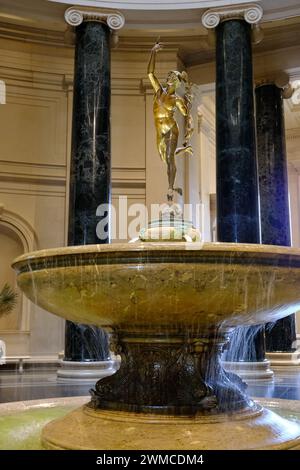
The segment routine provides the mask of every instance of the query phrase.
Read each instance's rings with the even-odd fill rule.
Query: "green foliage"
[[[16,306],[18,294],[12,290],[10,286],[6,283],[3,288],[0,292],[0,317],[11,312],[14,308]]]

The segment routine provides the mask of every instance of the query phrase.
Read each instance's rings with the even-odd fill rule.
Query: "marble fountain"
[[[200,449],[300,449],[300,421],[287,419],[249,398],[246,392],[246,385],[234,374],[225,371],[219,358],[233,328],[239,325],[254,325],[277,320],[300,308],[300,250],[287,247],[249,244],[164,242],[140,243],[129,244],[93,245],[44,250],[24,255],[16,260],[13,265],[17,272],[19,286],[32,301],[48,311],[73,321],[95,324],[111,332],[112,348],[122,359],[120,369],[112,376],[103,379],[96,384],[89,403],[75,402],[80,406],[48,423],[42,430],[41,440],[44,447],[50,449]]]

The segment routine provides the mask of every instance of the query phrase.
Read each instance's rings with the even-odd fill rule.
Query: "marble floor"
[[[50,369],[32,369],[26,370],[21,374],[17,371],[2,370],[0,365],[0,403],[44,398],[48,398],[70,396],[79,396],[88,395],[91,387],[93,389],[94,383],[58,383],[56,379],[56,371],[54,368]],[[290,367],[288,368],[273,368],[275,374],[274,382],[259,381],[253,382],[248,386],[249,395],[257,397],[278,398],[296,400],[300,400],[300,367]]]
[[[271,398],[277,398],[293,400],[300,400],[300,366],[296,367],[291,366],[289,367],[270,367],[274,372],[274,381],[266,381],[258,380],[248,385],[248,392],[251,396]]]
[[[55,368],[34,370],[32,369],[26,370],[21,374],[17,371],[1,371],[1,365],[0,367],[0,403],[18,401],[47,398],[70,396],[78,396],[89,395],[89,389],[93,387],[94,383],[58,383],[57,381]]]

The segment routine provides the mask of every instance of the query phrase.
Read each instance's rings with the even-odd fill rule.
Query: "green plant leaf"
[[[6,283],[0,292],[0,317],[11,312],[14,308],[16,306],[18,295],[18,294],[7,284]]]

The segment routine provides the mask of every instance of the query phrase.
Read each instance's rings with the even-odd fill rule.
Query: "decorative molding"
[[[20,179],[19,181],[11,180],[5,180],[1,182],[0,190],[0,194],[4,194],[6,195],[10,194],[14,196],[16,195],[27,196],[37,196],[58,197],[65,198],[66,194],[66,190],[65,187],[54,187],[50,185],[48,186],[39,184],[31,183]]]
[[[0,180],[1,184],[0,193],[9,194],[36,195],[43,195],[61,197],[65,197],[66,191],[67,170],[66,165],[62,165],[43,163],[37,163],[8,161],[0,160]],[[129,189],[138,190],[139,193],[144,190],[146,185],[145,168],[112,167],[112,186],[114,190],[122,190],[127,194]],[[0,204],[0,220],[2,209]]]
[[[282,20],[291,19],[300,16],[300,4],[297,2],[292,5],[286,5],[286,0],[282,0],[282,6],[277,8],[270,8],[270,7],[265,11],[263,19],[264,22],[273,22]],[[273,2],[270,2],[271,6]]]
[[[6,335],[30,335],[30,331],[24,330],[25,331],[15,330],[3,330],[5,329],[1,330],[1,338],[3,334]]]
[[[64,186],[59,187],[55,187],[29,183],[25,181],[6,181],[1,181],[0,194],[16,196],[36,196],[56,197],[65,199],[66,195],[66,190]]]
[[[43,44],[66,47],[69,43],[68,36],[65,31],[60,31],[51,29],[41,28],[25,25],[26,24],[19,25],[12,23],[1,21],[0,24],[0,37],[7,39],[19,40],[23,42],[28,41],[38,44]]]
[[[0,78],[5,81],[7,88],[14,86],[26,89],[36,89],[54,91],[52,92],[59,91],[69,92],[73,90],[73,73],[60,74],[56,73],[33,71],[26,68],[18,69],[16,63],[16,68],[12,66],[10,67],[0,66]],[[140,72],[145,74],[146,66],[141,65],[141,69],[137,73],[137,77],[121,76],[117,68],[118,64],[114,63],[114,75],[111,80],[111,87],[112,95],[123,95],[126,90],[126,94],[139,95],[141,94],[141,79],[139,78]],[[146,83],[149,82],[147,85],[150,91],[152,88],[149,80],[145,78],[142,81],[146,89]],[[2,58],[0,50],[0,62]],[[120,73],[124,75],[124,71]]]
[[[177,10],[200,9],[213,7],[219,4],[219,0],[158,0],[148,0],[144,1],[140,0],[92,0],[47,0],[51,2],[84,6],[106,8],[121,8],[125,10],[140,10],[144,11],[155,10],[170,10],[168,9]],[[248,0],[223,0],[222,5],[231,5],[234,3],[247,3]]]
[[[74,5],[78,4],[84,6],[106,8],[114,8],[126,11],[126,23],[130,23],[130,16],[127,21],[127,15],[129,16],[133,9],[136,21],[136,14],[140,12],[141,18],[145,20],[145,13],[169,10],[169,15],[171,20],[173,15],[180,14],[182,18],[182,22],[185,22],[185,14],[188,14],[190,10],[201,10],[209,8],[219,8],[220,4],[225,7],[230,5],[231,9],[235,5],[240,7],[244,4],[249,3],[249,0],[148,0],[144,1],[140,0],[47,0],[50,2],[62,4],[69,4]],[[263,21],[275,21],[295,17],[300,14],[300,5],[298,1],[288,2],[285,0],[279,0],[275,1],[264,1],[265,14]],[[258,2],[261,0],[255,0]]]
[[[283,71],[277,72],[279,71],[275,72],[269,72],[268,75],[262,78],[258,78],[256,81],[256,88],[266,85],[273,84],[277,87],[281,89],[282,89],[282,95],[284,99],[289,99],[293,96],[294,90],[294,89],[290,81],[290,75]]]
[[[146,197],[146,188],[126,188],[126,189],[119,187],[115,187],[117,188],[113,188],[112,195],[112,202],[113,204],[118,201],[116,200],[120,197],[122,197],[126,196],[128,200],[129,204],[130,203],[138,201],[144,201],[145,203]]]
[[[14,36],[20,40],[38,42],[49,42],[53,44],[68,43],[68,39],[64,37],[66,31],[62,8],[78,4],[95,9],[99,8],[119,9],[126,16],[126,23],[122,37],[126,36],[130,30],[128,38],[132,38],[133,30],[137,33],[135,39],[137,43],[140,36],[148,29],[154,37],[160,34],[165,37],[168,33],[174,36],[182,36],[183,32],[189,30],[188,35],[193,36],[199,46],[199,36],[204,32],[199,20],[204,11],[209,8],[217,8],[221,5],[226,6],[249,4],[250,0],[201,0],[197,2],[193,0],[151,0],[144,2],[140,0],[119,1],[111,0],[60,0],[52,1],[28,0],[18,3],[18,15],[16,15],[14,4],[11,0],[1,0],[0,25],[0,35],[2,23],[8,25],[8,29],[3,33],[8,37]],[[295,0],[260,1],[256,0],[256,3],[263,4],[265,14],[261,21],[266,22],[289,19],[293,20],[300,15],[300,3]],[[8,30],[10,23],[12,32]],[[37,8],[37,1],[40,6]],[[160,15],[157,10],[161,11]]]
[[[64,54],[55,54],[55,49],[39,45],[30,45],[24,37],[22,47],[11,50],[3,45],[0,49],[0,77],[6,81],[11,80],[7,85],[12,85],[23,86],[29,88],[53,90],[59,91],[64,90],[64,79],[73,74],[74,62],[73,51],[66,49]]]
[[[180,56],[187,67],[195,65],[214,61],[214,48],[207,45],[207,31],[211,31],[211,36],[214,36],[213,30],[206,30],[202,27],[200,19],[202,12],[195,14],[195,22],[186,24],[178,22],[178,26],[154,24],[148,24],[145,18],[145,23],[139,27],[136,23],[130,25],[127,16],[125,28],[121,30],[119,44],[117,49],[112,49],[112,68],[123,54],[123,57],[135,54],[135,57],[142,56],[142,52],[148,53],[152,46],[156,29],[160,27],[159,35],[163,29],[162,40],[166,46],[162,54],[171,48],[176,48],[180,50]],[[46,56],[49,55],[49,60],[53,69],[53,73],[62,72],[72,72],[73,66],[73,47],[69,47],[71,42],[67,37],[75,36],[74,28],[66,26],[62,14],[55,24],[44,25],[45,23],[37,24],[36,27],[27,24],[19,25],[8,23],[9,19],[4,23],[0,22],[0,37],[17,40],[22,43],[22,55],[31,54],[34,50],[33,61],[29,63],[33,70],[40,66],[45,70],[47,66]],[[258,52],[267,51],[269,55],[272,51],[283,50],[278,58],[278,62],[289,60],[289,55],[282,49],[299,45],[299,17],[294,17],[286,22],[275,22],[268,25],[263,29],[265,38]],[[58,54],[54,56],[53,47],[46,49],[42,45],[60,47]],[[17,52],[8,50],[13,60]],[[38,54],[43,58],[43,62],[37,63]],[[265,17],[267,11],[266,9],[261,23],[266,23]],[[60,30],[51,30],[51,27],[56,27]],[[256,27],[252,33],[256,35]],[[10,61],[10,57],[5,58]],[[41,45],[40,53],[38,50]],[[148,28],[148,37],[146,33]],[[63,60],[65,64],[63,69]],[[49,8],[53,7],[53,3]]]
[[[10,170],[14,179],[15,173],[23,175],[23,182],[25,182],[26,172],[24,169],[27,165],[27,183],[40,183],[41,179],[39,170],[35,175],[30,175],[28,164],[35,163],[47,164],[52,162],[58,166],[65,163],[66,157],[66,97],[64,92],[40,89],[32,84],[30,86],[12,85],[7,81],[7,118],[2,124],[2,148],[0,164],[0,175],[1,173],[1,162],[4,162],[5,172],[1,176],[2,181],[7,181],[11,180],[8,169],[10,162],[24,165],[22,170],[18,172],[16,166]],[[28,116],[26,140],[27,138],[27,145],[20,145],[19,140],[11,140],[9,137],[10,130],[14,124],[14,119],[18,121],[19,117],[24,114],[23,110],[29,112]],[[41,115],[43,126],[43,134],[46,138],[40,137],[40,127],[34,122],[38,123]],[[8,137],[4,131],[8,125]],[[18,106],[17,112],[13,107]],[[54,184],[51,180],[49,185]],[[4,192],[1,186],[0,191]],[[16,119],[13,114],[17,114]],[[31,142],[36,142],[33,146]]]
[[[0,180],[18,180],[27,181],[33,183],[38,183],[54,185],[64,185],[66,177],[66,166],[62,165],[42,163],[21,162],[0,160]]]
[[[146,172],[145,168],[136,168],[116,167],[112,169],[112,183],[113,187],[122,188],[120,187],[145,188],[146,184]]]
[[[31,251],[38,248],[37,235],[35,231],[31,225],[20,215],[15,212],[6,209],[5,205],[1,204],[0,221],[0,226],[4,224],[10,227],[13,232],[17,235],[18,239],[22,242],[24,253]]]
[[[47,90],[60,91],[64,89],[64,74],[49,73],[45,72],[33,71],[25,68],[21,69],[15,68],[14,67],[0,66],[0,73],[1,79],[5,80],[10,85],[21,86],[25,88],[32,88],[35,84],[35,86],[39,85],[39,88]],[[2,60],[1,53],[0,55]]]

